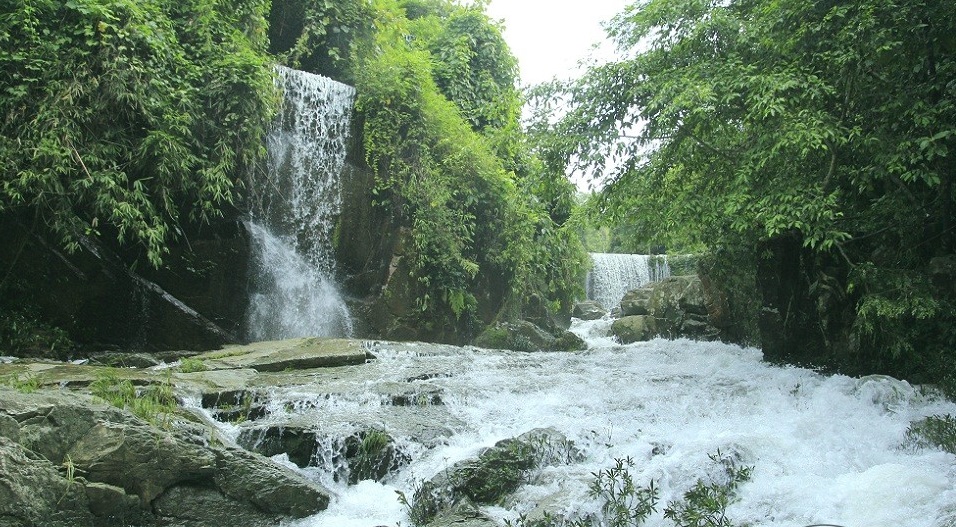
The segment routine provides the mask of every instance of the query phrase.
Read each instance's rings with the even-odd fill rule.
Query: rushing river
[[[659,512],[646,521],[648,526],[673,525],[660,511],[715,468],[708,456],[719,450],[738,454],[743,464],[754,467],[751,479],[739,488],[739,499],[727,509],[733,525],[797,527],[822,523],[856,527],[940,527],[956,525],[956,456],[933,449],[919,449],[907,444],[906,431],[912,421],[934,414],[956,414],[956,405],[907,383],[885,377],[852,378],[819,374],[806,369],[777,367],[762,362],[760,350],[715,343],[659,340],[623,346],[601,336],[608,321],[576,324],[575,328],[592,346],[587,352],[530,354],[428,345],[379,343],[373,349],[378,359],[333,375],[331,385],[275,392],[274,408],[331,429],[360,419],[375,422],[398,439],[415,460],[382,483],[365,481],[348,488],[319,467],[305,470],[337,493],[328,511],[288,525],[298,527],[362,527],[411,525],[395,491],[411,494],[416,484],[502,440],[536,428],[553,427],[572,439],[585,453],[583,461],[543,468],[534,484],[522,487],[511,503],[483,510],[502,523],[538,506],[556,513],[593,511],[599,507],[586,492],[594,472],[613,466],[615,458],[632,457],[636,463],[631,472],[638,485],[653,480],[660,491]],[[442,407],[404,408],[409,418],[445,431],[426,440],[415,438],[408,423],[384,417],[389,410],[375,394],[379,386],[415,382],[441,393]]]

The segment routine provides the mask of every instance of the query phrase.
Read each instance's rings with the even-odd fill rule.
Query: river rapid
[[[853,378],[764,363],[759,349],[705,342],[657,340],[623,346],[604,336],[609,321],[576,322],[573,330],[590,342],[587,352],[532,354],[417,344],[378,343],[372,348],[377,358],[361,368],[361,376],[336,376],[336,383],[357,383],[350,395],[314,397],[299,387],[293,392],[275,392],[274,407],[335,426],[357,418],[374,421],[382,409],[374,387],[397,382],[420,382],[440,391],[443,404],[434,424],[445,432],[425,441],[385,418],[379,423],[414,460],[382,483],[364,481],[350,487],[334,481],[327,467],[306,468],[306,474],[325,483],[336,494],[328,511],[287,525],[291,527],[362,527],[411,525],[395,491],[413,494],[415,486],[462,460],[475,457],[481,449],[536,428],[554,427],[585,453],[582,460],[544,468],[506,504],[482,510],[500,522],[542,509],[558,514],[582,514],[600,509],[587,490],[594,472],[613,466],[617,458],[632,457],[634,482],[643,485],[653,480],[660,493],[659,510],[646,521],[647,527],[674,525],[663,517],[663,507],[716,469],[708,454],[731,453],[753,470],[751,479],[739,487],[738,500],[727,509],[733,525],[796,527],[823,523],[854,527],[948,527],[956,524],[956,456],[935,449],[914,447],[905,434],[912,421],[935,414],[956,414],[956,406],[931,391],[888,377]],[[429,422],[427,406],[413,417]],[[316,394],[328,392],[327,387],[316,386]]]

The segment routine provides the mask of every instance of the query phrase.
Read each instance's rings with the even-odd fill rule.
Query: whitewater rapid
[[[585,454],[583,461],[543,468],[534,484],[520,488],[513,501],[483,510],[501,523],[539,507],[555,513],[589,512],[599,508],[586,492],[593,473],[613,465],[615,458],[633,457],[632,475],[638,485],[654,481],[660,492],[659,511],[644,524],[650,527],[672,525],[660,511],[715,468],[707,456],[719,450],[737,454],[742,464],[754,467],[751,479],[739,488],[739,499],[727,509],[733,525],[796,527],[823,523],[854,527],[948,527],[956,524],[956,456],[934,449],[918,449],[906,443],[906,430],[913,421],[935,414],[956,414],[956,405],[931,392],[888,377],[853,378],[764,363],[759,350],[717,343],[660,340],[623,346],[604,336],[607,320],[576,324],[574,329],[592,345],[586,352],[532,354],[425,345],[380,343],[373,349],[377,357],[355,381],[372,394],[376,385],[417,379],[441,390],[451,434],[425,446],[396,427],[389,431],[415,457],[411,464],[381,483],[366,481],[347,488],[315,467],[304,471],[336,492],[329,510],[313,517],[286,524],[290,527],[361,527],[411,525],[395,491],[411,495],[416,484],[502,440],[538,428],[551,427],[567,435]],[[374,415],[378,399],[372,396],[359,400],[322,399],[321,414],[341,412],[342,423],[357,411]],[[300,387],[293,393],[276,393],[276,406],[291,407],[280,399],[309,397]]]

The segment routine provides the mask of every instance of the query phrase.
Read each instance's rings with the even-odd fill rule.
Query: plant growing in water
[[[726,507],[734,501],[740,484],[750,479],[753,467],[739,466],[735,455],[723,455],[719,450],[714,454],[707,455],[714,462],[723,466],[725,478],[723,482],[705,482],[699,478],[695,485],[683,495],[683,501],[671,501],[665,509],[664,517],[671,520],[679,527],[733,527],[726,515]]]

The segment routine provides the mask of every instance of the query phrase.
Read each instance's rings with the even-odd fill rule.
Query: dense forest
[[[364,161],[375,176],[374,201],[407,235],[416,300],[416,324],[473,335],[494,319],[525,317],[534,306],[565,313],[579,296],[586,258],[581,232],[602,235],[600,246],[635,251],[699,252],[702,272],[720,285],[741,326],[737,341],[763,346],[767,358],[863,373],[878,372],[956,385],[956,229],[954,225],[956,122],[956,18],[945,3],[920,0],[841,2],[744,0],[647,0],[635,2],[607,26],[620,58],[588,69],[581,78],[520,90],[516,61],[481,1],[466,4],[447,0],[188,0],[5,0],[0,20],[0,222],[33,230],[69,252],[91,237],[117,249],[131,268],[163,268],[196,225],[243,214],[244,175],[263,159],[263,137],[279,102],[273,68],[276,63],[332,77],[355,86]],[[7,349],[72,345],[28,302],[33,285],[10,268],[0,269],[0,339]],[[605,185],[580,203],[565,174],[585,170]]]
[[[581,79],[538,88],[536,95],[538,121],[533,128],[550,143],[546,159],[604,176],[609,185],[588,204],[631,246],[704,247],[704,267],[729,285],[741,317],[751,320],[752,337],[772,359],[842,368],[853,373],[879,372],[937,380],[953,371],[956,348],[954,297],[954,144],[956,133],[956,19],[947,5],[924,1],[814,2],[655,0],[633,4],[608,26],[622,59],[589,69]],[[557,121],[550,117],[556,108],[565,114]]]

